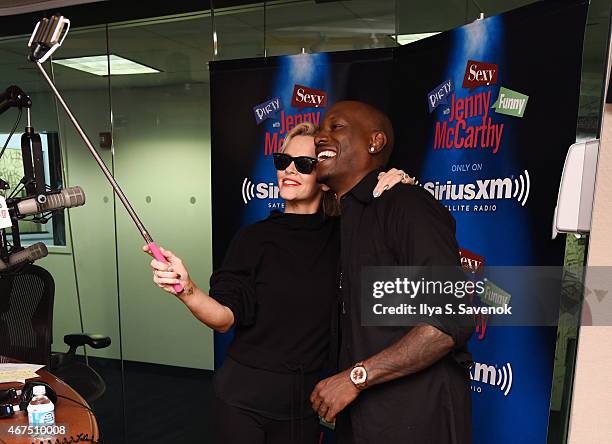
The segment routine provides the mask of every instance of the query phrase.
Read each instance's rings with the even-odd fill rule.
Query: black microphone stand
[[[42,150],[40,142],[40,136],[34,132],[30,122],[30,110],[32,102],[29,96],[18,86],[12,85],[7,88],[0,96],[0,115],[11,108],[16,107],[21,110],[26,107],[28,123],[26,128],[26,132],[22,137],[22,154],[24,165],[24,174],[26,171],[30,174],[31,178],[24,177],[21,183],[31,183],[34,179],[35,170],[37,171],[43,167],[42,160]],[[0,230],[0,260],[4,262],[8,261],[9,255],[22,249],[18,224],[18,218],[14,211],[10,211],[12,194],[6,201],[12,223],[11,230],[12,244],[9,243],[8,237],[5,229]],[[0,190],[5,191],[9,189],[9,184],[0,178]],[[34,151],[40,150],[40,155],[33,158],[30,144],[33,140]],[[40,176],[44,188],[44,171]],[[24,151],[24,142],[28,142],[28,149]],[[36,136],[38,144],[36,147]],[[40,159],[38,165],[35,163]],[[36,186],[34,190],[39,189]]]

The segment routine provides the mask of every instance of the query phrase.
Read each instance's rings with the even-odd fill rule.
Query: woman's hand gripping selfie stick
[[[113,176],[97,152],[75,117],[41,64],[63,43],[70,26],[70,21],[62,16],[57,14],[49,18],[45,18],[38,22],[28,44],[31,50],[28,59],[35,64],[68,116],[80,136],[109,182],[113,189],[135,224],[148,246],[155,259],[164,263],[168,263],[164,256],[148,232]],[[183,286],[175,283],[174,290],[178,293],[183,292]]]

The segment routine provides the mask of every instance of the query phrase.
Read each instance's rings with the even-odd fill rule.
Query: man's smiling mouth
[[[335,151],[329,150],[324,150],[319,153],[318,152],[317,159],[321,162],[322,162],[329,159],[335,158],[337,154]]]

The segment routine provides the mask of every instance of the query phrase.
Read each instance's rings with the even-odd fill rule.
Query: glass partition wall
[[[484,12],[489,16],[530,2],[515,0],[501,1],[482,12],[476,2],[429,2],[422,6],[396,0],[319,2],[305,1],[275,1],[122,22],[120,16],[111,22],[83,28],[76,23],[62,47],[45,66],[158,244],[175,252],[188,266],[193,279],[205,289],[212,270],[211,231],[209,61],[328,51],[389,47],[471,22]],[[111,336],[111,347],[88,351],[83,357],[104,379],[107,387],[104,396],[92,403],[107,443],[188,442],[198,435],[204,443],[215,421],[205,406],[212,393],[213,339],[211,331],[200,324],[178,300],[153,286],[149,258],[142,251],[143,240],[83,144],[34,68],[25,60],[27,36],[0,39],[0,76],[4,85],[17,84],[33,98],[32,122],[37,131],[57,138],[59,156],[53,158],[63,186],[82,186],[88,198],[85,206],[67,211],[53,239],[60,239],[40,264],[51,272],[56,282],[53,351],[65,351],[64,334],[82,331]],[[592,1],[585,50],[579,137],[595,136],[603,61],[603,35],[607,35],[608,2]],[[564,434],[571,378],[556,376],[553,396],[550,435],[555,443]],[[0,120],[0,136],[9,132],[15,117],[10,110]],[[575,333],[569,333],[559,340],[574,344]],[[564,360],[569,349],[560,347],[558,353]],[[572,254],[584,254],[577,245]],[[23,131],[23,118],[15,142]]]

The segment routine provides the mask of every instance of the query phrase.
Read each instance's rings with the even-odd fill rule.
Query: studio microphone
[[[27,263],[31,263],[48,255],[48,251],[46,246],[43,242],[38,242],[22,250],[12,254],[8,258],[8,264],[0,259],[0,272],[19,265]]]
[[[16,207],[19,214],[24,216],[42,213],[62,209],[81,206],[85,204],[85,193],[81,187],[77,186],[62,189],[58,192],[54,192],[41,195],[47,198],[41,203],[37,197],[24,199],[17,202]]]

